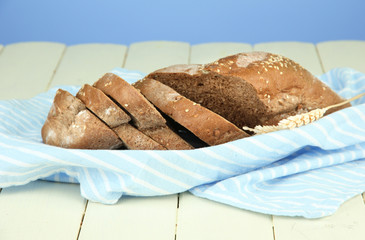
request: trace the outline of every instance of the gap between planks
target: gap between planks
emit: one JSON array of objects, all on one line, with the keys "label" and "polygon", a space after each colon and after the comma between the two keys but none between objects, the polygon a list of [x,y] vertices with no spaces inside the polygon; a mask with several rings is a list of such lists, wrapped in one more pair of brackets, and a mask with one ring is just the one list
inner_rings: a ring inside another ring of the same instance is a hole
[{"label": "gap between planks", "polygon": [[67,47],[66,46],[63,50],[63,51],[57,63],[55,68],[49,81],[47,85],[46,84],[46,88],[45,91],[49,90],[50,87],[56,74],[57,70],[58,70],[63,58],[64,58],[64,56],[66,52]]},{"label": "gap between planks", "polygon": [[273,240],[275,240],[276,239],[275,234],[274,218],[274,217],[275,216],[271,215],[272,230]]},{"label": "gap between planks", "polygon": [[174,240],[177,240],[178,223],[179,211],[180,197],[180,193],[178,193],[177,196],[177,201],[176,214],[175,225],[175,229]]},{"label": "gap between planks", "polygon": [[76,240],[78,240],[80,235],[83,223],[87,209],[87,208],[89,201],[90,200],[86,200],[85,206],[81,219],[80,225],[77,236]]},{"label": "gap between planks", "polygon": [[314,44],[317,56],[319,60],[320,65],[322,72],[322,74],[325,73],[325,68],[321,57],[319,52],[318,45],[316,44]]}]

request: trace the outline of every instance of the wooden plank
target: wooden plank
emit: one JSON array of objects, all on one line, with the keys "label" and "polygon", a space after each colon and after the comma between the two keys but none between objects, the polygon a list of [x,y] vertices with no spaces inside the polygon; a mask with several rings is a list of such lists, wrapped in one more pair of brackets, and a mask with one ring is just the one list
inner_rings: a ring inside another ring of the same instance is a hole
[{"label": "wooden plank", "polygon": [[79,240],[98,239],[146,239],[173,240],[175,235],[176,209],[176,195],[171,196],[140,198],[123,197],[116,205],[106,205],[89,202],[80,235]]},{"label": "wooden plank", "polygon": [[76,239],[78,234],[79,226],[81,220],[85,202],[80,196],[78,185],[74,184],[54,183],[42,181],[36,181],[23,186],[13,187],[3,189],[0,195],[0,239],[10,239],[14,240],[29,239]]},{"label": "wooden plank", "polygon": [[64,44],[43,42],[29,42],[27,43],[20,43],[8,45],[3,49],[0,55],[0,78],[1,84],[0,95],[0,99],[21,98],[30,98],[41,92],[45,91],[47,84],[53,75],[65,48]]},{"label": "wooden plank", "polygon": [[[80,234],[80,239],[90,239],[90,236],[103,236],[103,235],[119,237],[128,234],[127,239],[173,239],[175,231],[176,213],[177,201],[178,195],[176,194],[167,197],[155,198],[141,198],[121,199],[118,204],[111,206],[107,206],[100,204],[89,202]],[[188,44],[176,42],[147,42],[143,43],[132,44],[131,48],[128,52],[124,68],[147,72],[152,69],[178,63],[188,63],[190,48]],[[116,223],[117,228],[111,226],[117,214],[105,214],[104,210],[121,214]],[[151,213],[152,214],[144,214],[143,209]],[[108,229],[108,233],[102,229]],[[141,218],[137,225],[138,218]],[[123,235],[119,235],[122,231]],[[139,208],[143,211],[138,210]]]},{"label": "wooden plank", "polygon": [[145,73],[149,73],[155,70],[172,65],[177,64],[182,64],[186,63],[190,53],[190,44],[182,42],[158,41],[151,41],[149,42],[142,42],[131,44],[128,52],[127,61],[125,65],[126,69],[143,71]]},{"label": "wooden plank", "polygon": [[204,43],[206,44],[202,44],[192,45],[191,50],[190,63],[195,64],[204,64],[212,62],[219,59],[220,58],[235,54],[242,52],[248,52],[252,51],[252,47],[250,44],[240,43]]},{"label": "wooden plank", "polygon": [[96,81],[105,73],[116,67],[121,67],[124,63],[127,47],[123,45],[109,44],[84,44],[80,45],[76,45],[68,47],[57,71],[50,85],[51,87],[59,85],[82,85],[86,83],[92,84]]},{"label": "wooden plank", "polygon": [[[233,207],[196,197],[189,193],[180,194],[178,214],[177,240],[204,239],[242,239],[246,238],[263,239],[273,239],[271,216],[260,214],[238,209]],[[229,55],[241,52],[249,52],[253,48],[248,44],[224,43],[211,43],[195,45],[192,47],[190,63],[207,63]]]},{"label": "wooden plank", "polygon": [[270,42],[268,43],[262,43],[254,45],[254,51],[264,51],[279,54],[289,58],[297,62],[313,74],[318,75],[322,74],[322,70],[319,59],[317,53],[315,45],[311,43],[297,42]]},{"label": "wooden plank", "polygon": [[[84,211],[85,203],[84,199],[80,196],[78,185],[66,184],[60,184],[41,181],[37,181],[20,187],[11,187],[3,189],[0,194],[0,239],[74,239],[77,237],[80,221]],[[3,96],[7,93],[6,98],[15,98],[30,97],[39,92],[44,92],[62,56],[65,46],[61,44],[53,43],[33,42],[35,43],[22,43],[10,45],[5,47],[0,55],[0,79],[7,79],[7,82],[1,82],[0,94]],[[9,82],[15,82],[20,86],[26,86],[26,90],[22,87],[13,87]]]},{"label": "wooden plank", "polygon": [[[309,220],[301,218],[279,217],[274,216],[273,218],[275,231],[275,238],[280,240],[291,239],[344,239],[345,235],[347,239],[350,235],[352,239],[361,239],[356,236],[362,236],[361,240],[365,234],[365,230],[364,226],[365,222],[365,207],[360,194],[350,201],[346,202],[335,214],[329,217],[325,218]],[[325,48],[333,47],[332,51],[327,48],[323,54],[321,48],[318,48],[321,63],[325,66],[324,70],[328,72],[330,64],[332,58],[341,59],[345,53],[341,51],[337,52],[338,45],[329,43]],[[348,59],[347,63],[351,65],[352,61],[356,61],[359,59]],[[307,54],[304,50],[301,55]],[[317,61],[313,61],[313,64],[317,64]]]},{"label": "wooden plank", "polygon": [[270,215],[265,215],[243,210],[205,199],[196,197],[189,193],[180,194],[180,196],[177,226],[177,240],[202,240],[207,239],[211,240],[232,239],[257,239],[268,240],[273,239],[272,224],[272,219]]},{"label": "wooden plank", "polygon": [[364,73],[365,73],[365,41],[331,41],[329,42],[324,42],[317,44],[318,51],[321,58],[322,64],[325,71],[328,71],[334,68],[341,67],[348,67],[353,68]]},{"label": "wooden plank", "polygon": [[314,240],[320,240],[324,239],[339,240],[347,239],[356,240],[363,240],[365,235],[365,209],[363,201],[360,195],[359,195],[344,203],[338,211],[334,215],[319,219],[307,219],[299,218],[277,217],[274,218],[275,234],[276,240],[284,240],[288,239],[305,240],[309,239]]}]

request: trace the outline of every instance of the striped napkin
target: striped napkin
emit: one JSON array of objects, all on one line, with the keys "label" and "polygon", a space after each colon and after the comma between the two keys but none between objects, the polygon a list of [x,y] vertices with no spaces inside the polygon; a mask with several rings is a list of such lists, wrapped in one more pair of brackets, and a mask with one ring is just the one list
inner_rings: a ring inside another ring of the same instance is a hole
[{"label": "striped napkin", "polygon": [[[14,100],[0,101],[0,188],[24,184],[39,179],[67,182],[79,183],[82,196],[90,200],[107,204],[114,204],[124,195],[141,196],[157,196],[189,191],[195,195],[241,208],[268,214],[317,218],[332,214],[346,200],[365,191],[365,103],[365,99],[360,99],[353,102],[353,106],[331,114],[311,124],[291,130],[284,130],[251,137],[216,146],[190,150],[149,151],[131,150],[85,150],[65,149],[46,145],[42,143],[40,131],[50,108],[57,88],[54,88],[29,100]],[[319,77],[332,88],[345,98],[349,98],[365,91],[365,75],[350,68],[338,68]],[[143,77],[142,73],[128,71],[124,69],[114,69],[113,72],[132,82]],[[65,86],[61,88],[75,94],[80,87]]]}]

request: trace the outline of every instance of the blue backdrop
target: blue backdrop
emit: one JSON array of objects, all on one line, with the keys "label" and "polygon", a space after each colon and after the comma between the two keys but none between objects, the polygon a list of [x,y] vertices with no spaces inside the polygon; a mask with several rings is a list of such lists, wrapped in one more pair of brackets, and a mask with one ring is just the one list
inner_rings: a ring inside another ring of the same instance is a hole
[{"label": "blue backdrop", "polygon": [[317,42],[331,40],[365,40],[365,0],[305,0],[299,1],[291,0],[245,0],[241,1],[227,0],[180,0],[176,1],[158,0],[151,1],[145,0],[122,1],[112,0],[63,0],[59,1],[41,0],[0,0],[0,44],[7,44],[22,41],[54,41],[68,44],[89,43],[95,42],[129,44],[136,41],[157,40],[166,40],[185,41],[193,44],[205,42],[226,41],[254,43],[270,41],[300,41]]}]

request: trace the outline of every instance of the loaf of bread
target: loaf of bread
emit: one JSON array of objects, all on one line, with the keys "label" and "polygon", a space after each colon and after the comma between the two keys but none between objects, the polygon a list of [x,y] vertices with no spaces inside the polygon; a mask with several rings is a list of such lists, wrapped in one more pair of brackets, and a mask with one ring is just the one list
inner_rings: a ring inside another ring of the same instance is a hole
[{"label": "loaf of bread", "polygon": [[[122,148],[143,150],[148,149],[164,150],[169,149],[192,149],[190,139],[183,139],[182,135],[172,129],[170,125],[177,125],[198,138],[206,145],[216,145],[250,136],[240,128],[245,127],[254,127],[258,125],[275,125],[281,120],[291,116],[343,102],[343,99],[308,71],[290,59],[274,54],[262,52],[251,52],[229,56],[208,64],[175,65],[154,71],[141,80],[132,85],[113,73],[107,73],[91,86],[86,84],[80,90],[75,97],[60,89],[55,96],[53,105],[42,129],[42,138],[45,143],[67,148],[108,149]],[[351,105],[346,104],[332,109],[327,114]]]},{"label": "loaf of bread", "polygon": [[[200,64],[182,65],[176,65],[164,68],[151,73],[147,77],[157,80],[171,87],[182,95],[222,116],[239,127],[247,126],[252,127],[259,125],[275,125],[282,119],[295,115],[342,102],[344,100],[308,71],[292,60],[279,55],[263,52],[252,52],[250,53],[242,53],[226,57],[205,65]],[[348,106],[348,104],[327,112],[327,114]]]}]

